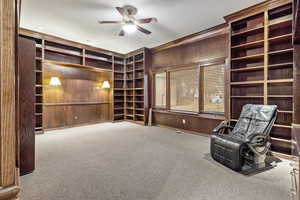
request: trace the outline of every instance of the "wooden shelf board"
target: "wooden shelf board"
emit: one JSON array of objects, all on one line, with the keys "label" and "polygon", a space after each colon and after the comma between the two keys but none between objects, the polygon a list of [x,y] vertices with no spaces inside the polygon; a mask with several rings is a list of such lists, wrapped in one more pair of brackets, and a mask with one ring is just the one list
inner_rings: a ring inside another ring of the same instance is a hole
[{"label": "wooden shelf board", "polygon": [[269,80],[266,82],[271,83],[292,83],[293,81],[293,79],[277,79],[275,80]]},{"label": "wooden shelf board", "polygon": [[271,20],[268,26],[270,28],[274,27],[275,26],[279,26],[290,23],[291,25],[293,20],[293,19],[291,16],[291,18],[280,20],[274,21],[272,24]]},{"label": "wooden shelf board", "polygon": [[124,73],[124,71],[113,70],[115,71],[112,72],[117,73]]},{"label": "wooden shelf board", "polygon": [[293,98],[293,95],[268,95],[269,98]]},{"label": "wooden shelf board", "polygon": [[44,114],[42,113],[35,113],[36,116],[40,116]]},{"label": "wooden shelf board", "polygon": [[282,54],[283,53],[291,52],[295,49],[292,48],[291,49],[287,49],[274,51],[267,53],[270,55]]},{"label": "wooden shelf board", "polygon": [[282,113],[291,114],[295,113],[293,111],[279,110],[278,109],[278,113]]},{"label": "wooden shelf board", "polygon": [[245,81],[241,82],[232,82],[229,84],[234,85],[249,85],[262,84],[265,82],[263,81]]},{"label": "wooden shelf board", "polygon": [[234,46],[230,47],[233,49],[245,49],[253,47],[257,47],[265,45],[264,44],[264,40],[258,40],[260,41],[256,41],[247,43]]},{"label": "wooden shelf board", "polygon": [[264,96],[231,96],[231,98],[264,98]]},{"label": "wooden shelf board", "polygon": [[117,107],[119,108],[114,108],[114,110],[123,110],[125,108],[123,107]]},{"label": "wooden shelf board", "polygon": [[80,68],[80,69],[92,71],[97,72],[112,72],[112,70],[108,69],[101,68],[89,66],[77,64],[69,63],[60,62],[56,61],[48,60],[46,60],[43,62],[57,65],[59,65],[67,67],[73,67]]},{"label": "wooden shelf board", "polygon": [[287,143],[291,143],[291,140],[279,138],[273,137],[271,137],[271,140],[274,140]]},{"label": "wooden shelf board", "polygon": [[232,62],[233,61],[248,60],[262,58],[264,57],[264,54],[257,54],[253,55],[245,56],[242,57],[232,58]]},{"label": "wooden shelf board", "polygon": [[274,127],[287,128],[291,129],[293,127],[291,126],[278,124],[274,124]]},{"label": "wooden shelf board", "polygon": [[46,46],[45,49],[45,51],[49,51],[58,53],[67,55],[74,56],[82,58],[84,56],[79,52],[78,52],[70,50],[66,50],[54,47],[48,46]]},{"label": "wooden shelf board", "polygon": [[85,58],[90,59],[97,60],[109,63],[113,63],[111,62],[113,61],[105,58],[89,55],[85,55]]},{"label": "wooden shelf board", "polygon": [[253,32],[259,31],[264,29],[264,26],[261,26],[253,28],[250,29],[235,33],[232,33],[231,36],[234,37],[243,35],[247,34],[251,34]]},{"label": "wooden shelf board", "polygon": [[269,37],[269,42],[272,43],[272,42],[284,40],[291,39],[293,35],[292,33],[288,34],[287,34],[274,37],[270,38]]},{"label": "wooden shelf board", "polygon": [[114,116],[124,116],[124,114],[114,114]]},{"label": "wooden shelf board", "polygon": [[278,68],[286,66],[293,66],[293,62],[287,62],[287,63],[273,64],[272,64],[267,67],[272,68]]},{"label": "wooden shelf board", "polygon": [[231,69],[231,72],[248,71],[250,71],[263,70],[264,68],[264,66],[257,66],[253,67],[248,67],[235,69]]},{"label": "wooden shelf board", "polygon": [[144,69],[144,67],[140,67],[142,68],[136,68],[135,71],[143,71]]},{"label": "wooden shelf board", "polygon": [[41,62],[42,58],[40,57],[36,57],[36,60],[40,60]]}]

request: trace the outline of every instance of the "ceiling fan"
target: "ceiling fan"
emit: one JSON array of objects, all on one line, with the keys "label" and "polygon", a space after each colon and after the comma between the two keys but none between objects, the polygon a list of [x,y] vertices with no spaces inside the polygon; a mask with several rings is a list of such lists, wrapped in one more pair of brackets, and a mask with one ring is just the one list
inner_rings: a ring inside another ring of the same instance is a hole
[{"label": "ceiling fan", "polygon": [[121,24],[123,25],[122,29],[119,34],[119,36],[124,36],[126,31],[126,33],[131,33],[135,31],[136,30],[138,30],[143,33],[148,35],[152,32],[140,26],[142,24],[144,24],[158,21],[157,18],[152,18],[136,19],[135,16],[137,14],[138,10],[134,6],[126,5],[122,7],[116,7],[117,11],[120,13],[123,18],[122,20],[118,21],[99,21],[100,24]]}]

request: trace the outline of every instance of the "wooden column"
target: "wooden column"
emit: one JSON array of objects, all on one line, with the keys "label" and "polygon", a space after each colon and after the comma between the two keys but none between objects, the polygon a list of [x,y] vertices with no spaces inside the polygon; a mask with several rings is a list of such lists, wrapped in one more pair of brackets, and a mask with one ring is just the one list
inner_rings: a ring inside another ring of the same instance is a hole
[{"label": "wooden column", "polygon": [[16,199],[19,192],[18,181],[19,175],[17,165],[17,157],[18,153],[17,149],[17,145],[16,122],[15,124],[16,116],[16,101],[15,96],[16,92],[15,89],[16,85],[15,82],[16,78],[15,74],[16,64],[16,34],[18,6],[18,0],[1,0],[0,3],[0,72],[0,80],[0,200],[7,200]]}]

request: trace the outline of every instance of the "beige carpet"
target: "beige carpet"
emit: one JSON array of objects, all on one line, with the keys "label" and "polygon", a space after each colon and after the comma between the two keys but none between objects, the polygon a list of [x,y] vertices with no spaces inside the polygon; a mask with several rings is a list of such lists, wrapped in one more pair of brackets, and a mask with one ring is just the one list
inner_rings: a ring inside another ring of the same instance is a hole
[{"label": "beige carpet", "polygon": [[269,171],[248,177],[232,171],[212,160],[209,155],[209,138],[187,134],[178,134],[174,130],[156,127],[146,127],[124,122],[122,123],[107,123],[49,132],[44,135],[37,136],[37,154],[36,169],[34,173],[21,178],[21,185],[22,189],[21,196],[22,200],[263,200],[288,200],[290,183],[289,174],[289,161],[280,162],[277,167]]}]

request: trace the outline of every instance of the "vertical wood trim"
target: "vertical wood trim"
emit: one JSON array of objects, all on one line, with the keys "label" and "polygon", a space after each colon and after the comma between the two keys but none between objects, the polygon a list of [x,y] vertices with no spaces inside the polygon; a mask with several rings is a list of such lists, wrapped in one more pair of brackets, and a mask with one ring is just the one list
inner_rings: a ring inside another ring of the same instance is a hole
[{"label": "vertical wood trim", "polygon": [[199,76],[199,80],[198,82],[199,88],[198,87],[199,92],[199,96],[198,94],[199,98],[198,100],[199,104],[198,113],[199,113],[204,110],[204,95],[205,91],[204,86],[204,67],[199,66],[198,68]]},{"label": "vertical wood trim", "polygon": [[170,88],[171,90],[170,85],[170,72],[165,72],[167,73],[166,76],[167,77],[166,80],[166,91],[167,89],[166,94],[166,109],[169,110],[170,110],[171,103],[170,100],[170,91],[171,93]]},{"label": "vertical wood trim", "polygon": [[16,168],[16,138],[15,115],[15,67],[16,63],[15,52],[16,39],[15,41],[16,31],[15,29],[16,25],[16,1],[8,0],[1,0],[0,5],[0,74],[0,99],[1,103],[0,108],[0,151],[0,162],[1,160],[0,169],[0,186],[7,187],[15,184]]},{"label": "vertical wood trim", "polygon": [[[82,51],[82,65],[84,65],[85,67],[86,63],[86,49],[83,48]],[[112,56],[112,66],[114,61],[114,56]]]},{"label": "vertical wood trim", "polygon": [[300,124],[300,45],[294,45],[294,64],[293,68],[294,78],[293,88],[294,102],[294,109],[293,123],[298,124]]},{"label": "vertical wood trim", "polygon": [[265,11],[264,14],[264,104],[267,105],[268,103],[268,82],[267,84],[268,78],[268,50],[269,52],[268,37],[269,34],[268,29],[268,11]]},{"label": "vertical wood trim", "polygon": [[[226,59],[224,69],[225,67],[224,72],[225,75],[224,80],[224,95],[225,99],[224,100],[224,105],[225,119],[229,121],[231,117],[231,105],[230,107],[231,101],[231,88],[230,83],[231,77],[230,79],[231,73],[231,69],[230,54],[228,59]],[[231,37],[231,34],[228,36]],[[231,40],[230,38],[229,41]]]}]

